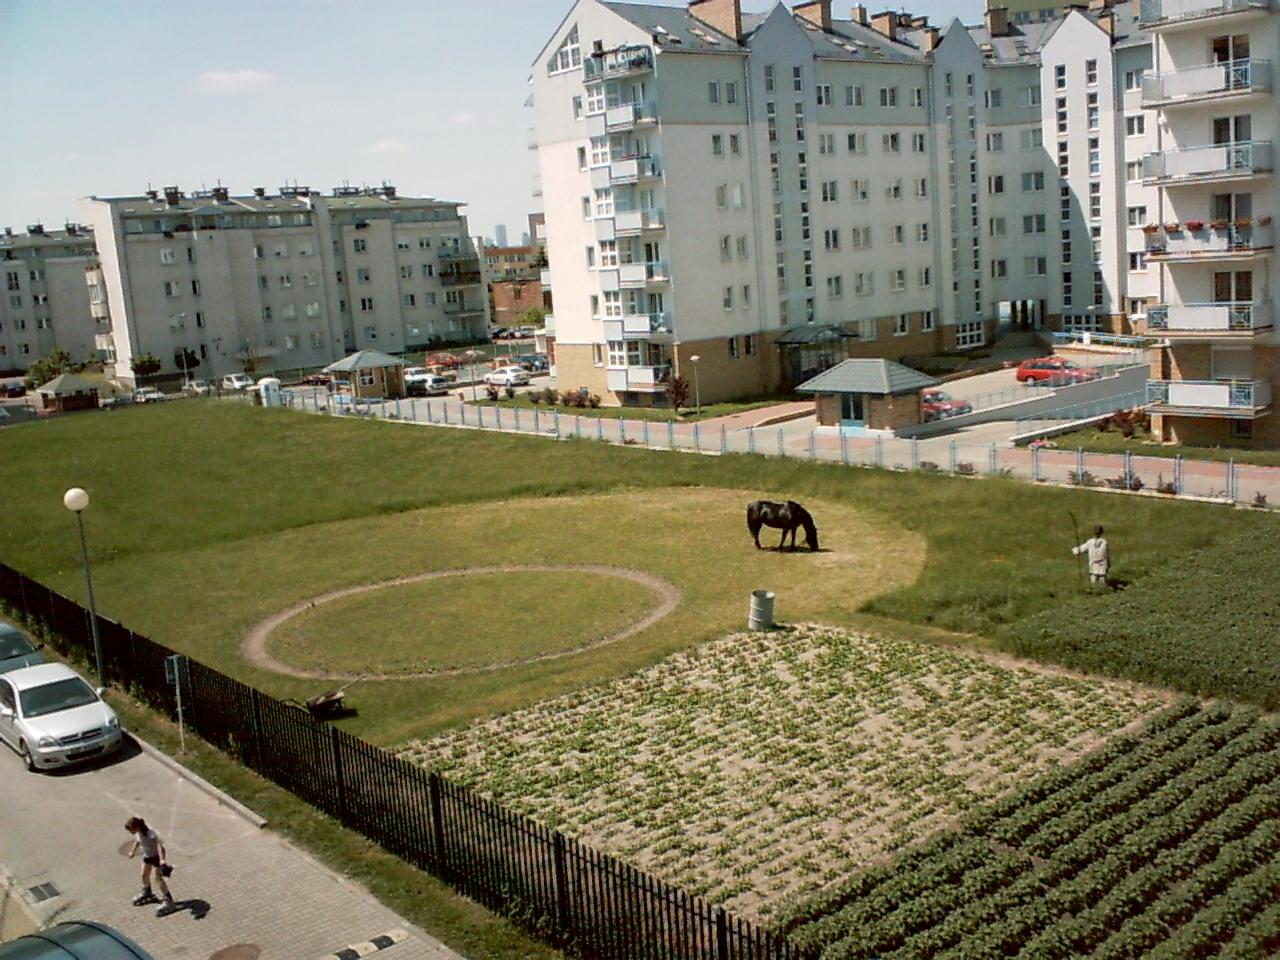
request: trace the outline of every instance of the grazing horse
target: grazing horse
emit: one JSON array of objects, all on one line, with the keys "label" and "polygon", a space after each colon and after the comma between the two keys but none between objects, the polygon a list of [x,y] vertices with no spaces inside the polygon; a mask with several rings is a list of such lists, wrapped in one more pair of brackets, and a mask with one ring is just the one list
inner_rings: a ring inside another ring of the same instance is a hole
[{"label": "grazing horse", "polygon": [[762,526],[766,526],[784,531],[777,549],[782,550],[789,534],[791,538],[791,550],[795,550],[797,529],[802,526],[805,530],[806,544],[813,551],[819,550],[818,532],[812,517],[800,504],[789,500],[783,503],[764,500],[751,502],[747,509],[747,525],[758,549],[762,549],[759,539],[759,533]]}]

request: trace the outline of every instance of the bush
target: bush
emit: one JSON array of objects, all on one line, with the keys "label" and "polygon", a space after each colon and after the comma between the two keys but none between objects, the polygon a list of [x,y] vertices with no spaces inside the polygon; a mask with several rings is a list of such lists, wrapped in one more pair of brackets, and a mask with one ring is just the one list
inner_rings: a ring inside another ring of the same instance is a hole
[{"label": "bush", "polygon": [[514,386],[508,385],[505,389],[505,394],[508,400],[513,400],[516,395],[516,391]]},{"label": "bush", "polygon": [[580,393],[575,390],[564,390],[559,395],[559,401],[563,407],[569,407],[574,406],[576,400]]},{"label": "bush", "polygon": [[[591,409],[598,409],[601,404],[601,397],[597,394],[590,394],[587,399],[589,405]],[[1263,498],[1265,506],[1265,495]]]},{"label": "bush", "polygon": [[497,401],[499,398],[499,387],[493,384],[487,384],[485,387],[485,391],[487,396],[490,401]]}]

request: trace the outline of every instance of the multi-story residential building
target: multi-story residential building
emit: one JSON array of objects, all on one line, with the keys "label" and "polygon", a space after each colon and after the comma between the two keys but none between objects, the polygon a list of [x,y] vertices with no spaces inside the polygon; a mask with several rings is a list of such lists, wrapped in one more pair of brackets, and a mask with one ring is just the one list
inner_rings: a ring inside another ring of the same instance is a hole
[{"label": "multi-story residential building", "polygon": [[1143,160],[1142,179],[1157,192],[1148,237],[1148,260],[1158,277],[1158,302],[1146,309],[1146,330],[1165,340],[1150,384],[1154,432],[1165,439],[1188,443],[1280,447],[1280,423],[1274,413],[1273,391],[1280,382],[1280,336],[1276,335],[1275,294],[1280,288],[1280,267],[1274,253],[1274,217],[1280,208],[1280,188],[1274,175],[1274,146],[1280,113],[1273,91],[1273,66],[1280,51],[1280,18],[1269,0],[1142,0],[1141,25],[1153,38],[1154,66],[1143,82],[1141,97],[1158,132],[1158,142]]},{"label": "multi-story residential building", "polygon": [[175,186],[134,197],[86,198],[85,217],[94,227],[101,259],[100,273],[89,273],[91,288],[105,292],[106,359],[115,377],[132,381],[132,359],[147,352],[161,359],[163,374],[192,374],[213,378],[231,372],[319,366],[365,346],[398,353],[446,342],[480,340],[486,336],[487,302],[482,265],[457,202],[399,196],[393,186],[374,188],[337,187],[328,197],[304,187],[282,187],[276,196],[259,187],[251,195],[233,196],[223,186],[186,195]]},{"label": "multi-story residential building", "polygon": [[85,282],[86,271],[94,268],[97,262],[92,231],[71,223],[63,230],[47,230],[40,224],[30,226],[25,234],[16,234],[8,227],[0,237],[0,273],[4,281],[3,297],[0,301],[0,373],[22,373],[33,363],[57,349],[64,349],[77,363],[96,358],[95,323],[90,310],[90,291]]},{"label": "multi-story residential building", "polygon": [[483,251],[487,275],[490,280],[517,280],[535,278],[539,275],[540,251],[531,246],[484,246]]}]

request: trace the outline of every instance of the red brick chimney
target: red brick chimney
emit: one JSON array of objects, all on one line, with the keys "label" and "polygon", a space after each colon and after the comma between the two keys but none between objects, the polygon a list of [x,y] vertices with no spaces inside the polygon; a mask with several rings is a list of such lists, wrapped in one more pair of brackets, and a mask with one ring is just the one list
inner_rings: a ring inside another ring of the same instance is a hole
[{"label": "red brick chimney", "polygon": [[936,27],[926,27],[923,32],[923,52],[930,53],[937,48],[940,38],[940,30]]},{"label": "red brick chimney", "polygon": [[740,0],[690,0],[688,10],[691,15],[706,24],[737,41],[742,39],[741,6]]},{"label": "red brick chimney", "polygon": [[809,22],[819,26],[824,30],[831,31],[832,23],[832,0],[806,0],[806,2],[798,3],[793,7],[793,12],[797,15]]},{"label": "red brick chimney", "polygon": [[851,20],[856,23],[866,27],[869,23],[868,11],[866,5],[859,4],[852,7],[851,14]]},{"label": "red brick chimney", "polygon": [[988,33],[993,37],[999,37],[1008,36],[1009,30],[1008,9],[1004,7],[989,7],[986,12],[985,17]]},{"label": "red brick chimney", "polygon": [[875,15],[871,21],[871,25],[874,30],[891,40],[896,40],[898,16],[896,12],[886,11]]}]

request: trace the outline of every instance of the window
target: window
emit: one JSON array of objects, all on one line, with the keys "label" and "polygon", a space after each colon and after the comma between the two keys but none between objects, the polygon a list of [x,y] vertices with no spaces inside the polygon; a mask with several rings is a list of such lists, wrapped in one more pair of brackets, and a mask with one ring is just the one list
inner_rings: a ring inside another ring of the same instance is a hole
[{"label": "window", "polygon": [[1129,264],[1129,270],[1138,272],[1147,270],[1146,263],[1146,253],[1139,251],[1137,252],[1131,252],[1128,254]]},{"label": "window", "polygon": [[1124,74],[1123,84],[1126,91],[1133,91],[1141,89],[1144,74],[1145,70],[1141,68],[1127,71]]},{"label": "window", "polygon": [[1145,115],[1136,115],[1134,116],[1126,117],[1125,124],[1127,137],[1142,136],[1145,132]]},{"label": "window", "polygon": [[722,235],[720,239],[720,257],[722,261],[727,261],[731,259],[732,239],[730,235]]},{"label": "window", "polygon": [[746,259],[748,256],[748,239],[746,235],[738,235],[736,242],[736,251],[738,259]]},{"label": "window", "polygon": [[987,133],[986,140],[986,147],[988,152],[1003,152],[1003,132]]},{"label": "window", "polygon": [[870,296],[873,292],[873,275],[867,271],[854,274],[854,294],[860,296]]},{"label": "window", "polygon": [[580,96],[573,96],[571,103],[573,116],[575,120],[581,120],[583,116],[583,98]]},{"label": "window", "polygon": [[733,307],[733,289],[730,285],[723,288],[722,306],[726,310],[731,310]]},{"label": "window", "polygon": [[1055,89],[1061,90],[1066,88],[1067,82],[1066,65],[1060,64],[1055,66],[1054,72],[1055,84]]},{"label": "window", "polygon": [[928,178],[918,178],[915,182],[913,191],[916,198],[926,198],[928,195]]},{"label": "window", "polygon": [[733,104],[737,102],[737,87],[735,82],[731,81],[727,81],[725,84],[726,103]]},{"label": "window", "polygon": [[172,264],[176,263],[176,255],[174,249],[170,248],[162,248],[160,251],[160,259],[162,264]]},{"label": "window", "polygon": [[817,106],[829,106],[833,105],[832,92],[832,87],[828,84],[817,84],[816,89]]},{"label": "window", "polygon": [[713,156],[721,158],[724,154],[723,139],[721,134],[711,134],[711,151]]},{"label": "window", "polygon": [[825,155],[835,154],[835,135],[830,133],[824,133],[819,135],[819,150],[820,154]]},{"label": "window", "polygon": [[581,55],[578,30],[576,24],[567,35],[565,40],[549,60],[547,66],[548,75],[576,68],[581,66]]},{"label": "window", "polygon": [[890,237],[889,241],[891,245],[903,245],[905,241],[905,225],[891,225],[889,229]]},{"label": "window", "polygon": [[273,319],[272,314],[272,308],[269,306],[263,306],[261,310],[262,321],[269,322]]},{"label": "window", "polygon": [[840,233],[838,229],[826,229],[824,232],[824,248],[828,251],[838,251],[840,248]]},{"label": "window", "polygon": [[741,149],[740,134],[730,134],[729,139],[730,153],[734,156],[741,156]]},{"label": "window", "polygon": [[915,153],[925,153],[927,148],[926,145],[926,135],[923,133],[912,133],[912,151]]},{"label": "window", "polygon": [[917,224],[917,240],[922,243],[928,243],[930,234],[929,225],[928,222]]},{"label": "window", "polygon": [[720,103],[720,85],[718,81],[710,81],[708,84],[709,103],[716,104]]},{"label": "window", "polygon": [[722,184],[715,187],[715,200],[717,208],[723,209],[727,209],[728,205],[728,185]]},{"label": "window", "polygon": [[902,269],[897,269],[891,272],[891,289],[896,292],[900,292],[906,290],[906,271]]},{"label": "window", "polygon": [[879,102],[881,107],[890,108],[896,108],[898,104],[898,87],[881,87],[879,90]]},{"label": "window", "polygon": [[1229,435],[1231,439],[1251,440],[1253,436],[1252,429],[1252,421],[1245,419],[1229,419],[1230,429]]},{"label": "window", "polygon": [[744,334],[743,341],[744,352],[746,356],[754,356],[756,353],[756,338],[754,334]]},{"label": "window", "polygon": [[836,202],[838,199],[837,180],[823,181],[821,188],[822,202]]},{"label": "window", "polygon": [[869,200],[870,182],[864,179],[854,179],[852,182],[852,195],[854,201],[864,202]]},{"label": "window", "polygon": [[588,169],[587,156],[587,148],[583,146],[579,146],[577,149],[577,153],[578,167],[580,171],[584,171]]},{"label": "window", "polygon": [[1002,90],[997,89],[987,91],[984,95],[984,101],[986,109],[1000,109],[1002,106]]},{"label": "window", "polygon": [[1019,102],[1021,107],[1026,108],[1039,106],[1041,102],[1041,89],[1039,85],[1033,85],[1021,89],[1019,95]]},{"label": "window", "polygon": [[1023,230],[1024,234],[1042,234],[1046,232],[1046,216],[1043,214],[1029,214],[1023,216]]},{"label": "window", "polygon": [[434,264],[423,264],[421,267],[421,273],[424,278],[431,278],[435,276],[434,271]]},{"label": "window", "polygon": [[[356,281],[361,284],[366,284],[370,283],[370,272],[369,268],[357,268],[356,273]],[[280,279],[280,284],[282,287],[286,286],[285,279],[288,275],[282,275]]]},{"label": "window", "polygon": [[931,286],[931,267],[927,266],[919,267],[918,274],[918,282],[920,287],[927,288]]},{"label": "window", "polygon": [[894,328],[893,332],[894,336],[903,336],[909,334],[910,323],[908,314],[901,314],[894,318]]},{"label": "window", "polygon": [[1006,217],[992,217],[989,222],[989,232],[992,237],[1002,237],[1006,235]]},{"label": "window", "polygon": [[1086,85],[1095,86],[1098,82],[1098,63],[1096,59],[1088,59],[1085,64],[1086,80]]},{"label": "window", "polygon": [[1127,222],[1129,226],[1140,226],[1146,223],[1147,219],[1147,209],[1145,205],[1127,207]]},{"label": "window", "polygon": [[739,347],[737,337],[729,337],[727,340],[728,355],[730,359],[739,359]]},{"label": "window", "polygon": [[1033,256],[1024,258],[1024,269],[1027,276],[1044,276],[1047,272],[1047,259],[1044,257],[1038,257]]},{"label": "window", "polygon": [[841,275],[835,275],[827,278],[826,282],[827,292],[828,299],[841,299],[843,296],[843,280]]},{"label": "window", "polygon": [[924,89],[921,87],[917,87],[912,90],[911,106],[918,108],[924,108]]},{"label": "window", "polygon": [[281,310],[281,318],[288,320],[295,320],[297,315],[296,305],[292,304],[285,304]]},{"label": "window", "polygon": [[872,235],[870,226],[852,227],[852,247],[855,249],[869,249],[872,245]]},{"label": "window", "polygon": [[1126,181],[1131,183],[1141,181],[1143,176],[1142,171],[1142,161],[1130,161],[1125,163]]},{"label": "window", "polygon": [[765,92],[773,93],[775,89],[775,77],[773,65],[765,65],[763,69]]},{"label": "window", "polygon": [[900,134],[896,132],[887,133],[882,136],[882,147],[884,152],[889,153],[900,153]]},{"label": "window", "polygon": [[849,153],[856,154],[866,154],[867,150],[867,146],[866,135],[861,133],[849,133],[847,136],[847,148]]},{"label": "window", "polygon": [[1089,203],[1090,207],[1089,212],[1090,219],[1096,220],[1101,218],[1102,213],[1101,208],[1101,187],[1100,183],[1094,182],[1089,183]]},{"label": "window", "polygon": [[897,179],[890,182],[886,190],[886,198],[893,200],[898,200],[902,199],[902,179]]},{"label": "window", "polygon": [[1040,148],[1043,144],[1043,130],[1039,126],[1035,128],[1020,130],[1020,148],[1025,151]]},{"label": "window", "polygon": [[[742,302],[743,308],[749,308],[751,305],[751,288],[749,284],[744,284],[741,290]],[[748,351],[749,356],[753,351]]]},{"label": "window", "polygon": [[1043,191],[1045,182],[1044,173],[1039,171],[1035,172],[1025,172],[1021,175],[1022,191],[1027,192]]},{"label": "window", "polygon": [[792,71],[793,79],[793,92],[803,92],[803,79],[801,67],[795,66]]},{"label": "window", "polygon": [[364,252],[367,250],[367,243],[365,239],[361,238],[355,238],[353,241],[353,251],[357,253]]},{"label": "window", "polygon": [[362,312],[371,312],[374,308],[374,303],[373,298],[370,297],[360,298],[360,308]]},{"label": "window", "polygon": [[990,266],[992,278],[1003,278],[1007,276],[1007,261],[1004,259],[993,259]]},{"label": "window", "polygon": [[988,190],[990,194],[1004,194],[1004,178],[1002,175],[988,176]]},{"label": "window", "polygon": [[864,106],[864,88],[860,85],[853,85],[851,86],[846,86],[845,91],[846,106],[853,107],[860,107]]},{"label": "window", "polygon": [[165,296],[170,298],[179,297],[181,290],[181,285],[176,281],[164,281],[163,288]]}]

